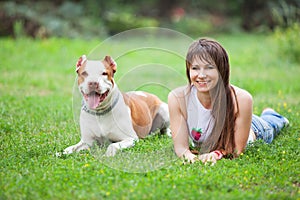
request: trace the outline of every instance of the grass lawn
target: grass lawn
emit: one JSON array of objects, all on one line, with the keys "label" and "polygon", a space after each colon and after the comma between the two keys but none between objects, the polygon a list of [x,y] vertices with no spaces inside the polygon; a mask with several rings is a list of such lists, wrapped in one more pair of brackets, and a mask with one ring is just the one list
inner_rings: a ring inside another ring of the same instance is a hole
[{"label": "grass lawn", "polygon": [[[299,64],[291,62],[279,56],[276,45],[270,36],[237,34],[235,35],[218,35],[213,37],[221,42],[228,51],[231,64],[231,82],[248,90],[254,96],[254,113],[259,114],[264,107],[272,107],[290,120],[290,127],[286,129],[269,145],[258,141],[250,147],[238,158],[233,160],[223,159],[213,166],[197,163],[185,165],[173,155],[171,138],[154,135],[137,143],[135,147],[129,149],[110,159],[104,158],[98,153],[92,150],[66,156],[55,156],[63,149],[78,142],[80,138],[78,127],[78,115],[80,108],[80,98],[74,84],[76,75],[74,71],[77,59],[83,54],[94,55],[100,59],[107,53],[114,56],[119,64],[115,78],[121,90],[144,90],[153,92],[166,102],[169,90],[186,83],[183,55],[163,50],[163,46],[156,48],[134,49],[145,45],[138,38],[121,42],[114,45],[98,46],[100,42],[95,40],[90,41],[59,39],[38,40],[24,39],[14,40],[0,37],[1,72],[0,77],[0,199],[177,199],[300,199],[300,161],[299,157],[300,129],[299,115],[300,101]],[[169,38],[151,38],[172,51],[186,51],[186,41],[180,42],[169,36]]]}]

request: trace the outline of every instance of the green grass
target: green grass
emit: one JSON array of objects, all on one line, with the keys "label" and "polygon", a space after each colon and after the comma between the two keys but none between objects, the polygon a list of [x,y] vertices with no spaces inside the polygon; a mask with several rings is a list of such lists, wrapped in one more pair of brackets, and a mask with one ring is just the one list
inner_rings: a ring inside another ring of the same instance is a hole
[{"label": "green grass", "polygon": [[[94,150],[66,156],[57,157],[56,153],[79,141],[79,133],[76,112],[73,108],[73,101],[75,106],[80,104],[80,99],[73,95],[75,77],[74,66],[79,56],[89,53],[100,41],[89,41],[58,39],[38,40],[23,39],[17,40],[1,38],[0,109],[0,199],[168,199],[300,199],[299,160],[300,125],[299,118],[300,98],[299,65],[276,56],[276,47],[270,36],[241,34],[215,36],[225,47],[230,54],[232,83],[248,90],[252,93],[255,102],[254,111],[257,115],[265,107],[270,106],[289,118],[291,126],[285,130],[269,145],[258,141],[241,156],[235,160],[221,159],[214,167],[199,163],[185,165],[172,154],[172,141],[168,137],[154,135],[137,143],[135,147],[123,151],[115,157],[110,159],[105,158],[98,152]],[[151,91],[166,100],[168,91],[179,85],[186,83],[184,72],[184,60],[180,56],[166,52],[149,49],[129,52],[117,58],[118,68],[115,78],[122,90],[141,89]],[[176,42],[170,38],[162,41],[173,50],[176,46]],[[138,40],[121,43],[116,47],[125,48],[135,42],[138,46]],[[101,53],[105,54],[107,49],[103,48]],[[114,52],[120,49],[109,49]]]}]

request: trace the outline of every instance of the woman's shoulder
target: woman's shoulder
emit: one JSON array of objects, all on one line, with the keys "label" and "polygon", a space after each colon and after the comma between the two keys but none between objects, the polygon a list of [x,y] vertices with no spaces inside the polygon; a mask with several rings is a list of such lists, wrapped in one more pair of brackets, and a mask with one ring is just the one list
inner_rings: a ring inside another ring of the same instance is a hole
[{"label": "woman's shoulder", "polygon": [[247,99],[252,100],[252,95],[246,90],[233,85],[231,86],[234,88],[236,95],[238,99],[247,100]]},{"label": "woman's shoulder", "polygon": [[184,99],[188,96],[186,95],[189,95],[191,89],[187,84],[186,86],[182,86],[174,89],[169,93],[169,98],[175,98],[179,100],[180,99]]},{"label": "woman's shoulder", "polygon": [[174,111],[176,110],[182,113],[185,118],[186,118],[186,107],[187,97],[189,96],[191,88],[189,85],[184,86],[173,89],[169,94],[168,97],[168,101],[169,109],[171,109]]},{"label": "woman's shoulder", "polygon": [[246,90],[233,85],[232,85],[234,89],[236,95],[236,99],[241,110],[242,109],[244,108],[242,107],[252,107],[253,99],[252,100],[252,95]]}]

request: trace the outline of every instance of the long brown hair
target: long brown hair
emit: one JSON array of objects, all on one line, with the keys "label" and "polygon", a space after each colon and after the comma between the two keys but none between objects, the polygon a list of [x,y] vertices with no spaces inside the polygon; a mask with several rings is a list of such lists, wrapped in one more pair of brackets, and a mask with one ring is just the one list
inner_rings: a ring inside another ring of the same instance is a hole
[{"label": "long brown hair", "polygon": [[217,149],[219,150],[223,150],[223,153],[228,154],[235,155],[235,148],[234,133],[235,121],[238,114],[238,104],[236,112],[235,109],[234,102],[232,94],[233,93],[236,100],[236,96],[234,88],[229,84],[230,68],[228,55],[224,48],[216,41],[211,39],[206,38],[202,38],[197,41],[193,42],[189,48],[186,58],[186,74],[188,78],[190,84],[191,84],[190,75],[190,71],[191,63],[197,58],[201,60],[205,61],[217,67],[219,74],[219,80],[217,84],[210,92],[212,103],[212,116],[214,117],[215,123],[211,135],[207,139],[201,146],[201,152],[203,153],[210,152]]}]

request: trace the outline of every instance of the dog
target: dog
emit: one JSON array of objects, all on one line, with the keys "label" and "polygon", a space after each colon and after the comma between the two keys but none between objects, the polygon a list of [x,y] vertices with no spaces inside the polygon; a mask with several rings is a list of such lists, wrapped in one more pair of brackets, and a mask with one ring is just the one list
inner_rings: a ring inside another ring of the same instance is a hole
[{"label": "dog", "polygon": [[110,143],[106,151],[105,155],[110,156],[114,156],[118,150],[134,146],[135,141],[145,137],[153,132],[159,130],[161,134],[169,132],[169,114],[167,104],[161,101],[156,95],[140,91],[134,91],[123,93],[119,90],[114,78],[117,69],[117,65],[111,56],[105,56],[104,60],[88,60],[84,54],[78,60],[76,66],[76,70],[78,78],[78,87],[83,99],[83,105],[80,114],[80,123],[81,140],[76,144],[69,147],[64,150],[64,154],[68,154],[91,148],[94,143],[103,144],[108,140]]}]

